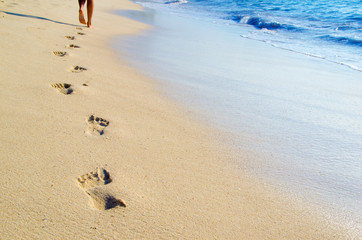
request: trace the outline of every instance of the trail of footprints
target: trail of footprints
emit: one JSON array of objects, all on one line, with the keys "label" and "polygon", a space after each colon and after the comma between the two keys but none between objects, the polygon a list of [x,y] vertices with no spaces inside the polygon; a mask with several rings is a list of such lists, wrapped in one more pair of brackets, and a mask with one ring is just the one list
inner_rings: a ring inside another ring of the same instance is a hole
[{"label": "trail of footprints", "polygon": [[[51,86],[56,89],[60,92],[66,95],[73,93],[73,89],[71,88],[71,84],[65,83],[52,83]],[[72,67],[70,71],[74,73],[80,73],[87,70],[85,67],[79,66],[72,66]],[[62,57],[66,56],[69,54],[67,52],[63,51],[54,51],[52,52],[55,56]],[[76,48],[80,48],[80,46],[73,44],[69,44],[65,47],[74,49]],[[71,40],[75,40],[75,37],[73,36],[65,36],[66,39]],[[80,32],[77,33],[80,35],[85,35],[84,33]],[[82,28],[78,27],[75,29],[79,30],[83,30]],[[88,86],[87,84],[83,84],[83,86]]]},{"label": "trail of footprints", "polygon": [[[97,167],[95,171],[84,174],[77,178],[77,181],[79,185],[89,197],[91,206],[96,209],[101,210],[105,210],[110,209],[116,207],[126,207],[125,203],[121,200],[117,198],[104,186],[112,182],[109,172],[103,168]],[[104,129],[109,125],[109,121],[105,119],[98,117],[94,115],[90,115],[86,120],[88,127],[88,132],[94,135],[100,136],[104,134]],[[62,94],[67,95],[73,93],[72,85],[67,83],[52,83],[51,86],[56,89]],[[80,66],[75,65],[71,67],[71,72],[76,73],[80,73],[87,70],[87,68]],[[62,57],[68,56],[68,53],[64,51],[54,51],[52,52],[55,56]],[[72,49],[80,48],[80,46],[74,44],[70,44],[65,47]],[[75,40],[75,36],[65,36],[66,39],[71,40]],[[85,33],[81,32],[77,32],[78,35],[85,35]],[[84,29],[79,27],[75,28],[80,31]],[[89,86],[85,82],[82,86]]]}]

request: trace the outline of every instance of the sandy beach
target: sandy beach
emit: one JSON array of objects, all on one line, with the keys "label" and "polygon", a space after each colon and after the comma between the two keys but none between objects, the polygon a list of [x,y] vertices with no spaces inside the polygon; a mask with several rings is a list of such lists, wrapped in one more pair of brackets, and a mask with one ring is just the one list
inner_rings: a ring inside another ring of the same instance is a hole
[{"label": "sandy beach", "polygon": [[187,115],[187,110],[163,96],[155,82],[123,63],[109,46],[112,37],[122,34],[137,34],[151,26],[112,14],[110,10],[123,9],[142,10],[139,6],[127,1],[106,0],[96,2],[93,24],[95,29],[88,29],[78,23],[78,10],[77,1],[66,0],[38,1],[0,0],[0,82],[2,90],[0,97],[1,124],[2,128],[0,151],[1,170],[0,175],[0,239],[348,239],[352,236],[347,227],[339,224],[313,207],[281,194],[273,187],[250,175],[242,175],[234,169],[235,158],[248,160],[254,157],[252,153],[246,152],[241,156],[222,144],[223,133],[195,121]]}]

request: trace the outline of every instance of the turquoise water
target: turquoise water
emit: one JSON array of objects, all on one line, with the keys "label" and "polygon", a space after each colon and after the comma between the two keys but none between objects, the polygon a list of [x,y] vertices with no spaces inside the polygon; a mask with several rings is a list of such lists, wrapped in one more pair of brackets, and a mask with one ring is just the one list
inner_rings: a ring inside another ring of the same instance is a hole
[{"label": "turquoise water", "polygon": [[163,9],[148,9],[144,12],[138,11],[120,11],[116,13],[153,25],[155,28],[138,36],[116,38],[113,45],[130,63],[158,81],[164,93],[173,100],[185,106],[198,118],[231,134],[228,142],[242,153],[244,150],[256,152],[257,157],[246,166],[244,162],[240,162],[240,169],[250,171],[296,196],[331,210],[331,214],[345,220],[356,236],[362,233],[361,223],[362,207],[362,73],[345,66],[291,51],[276,48],[265,42],[239,37],[246,34],[250,31],[233,24],[222,24],[207,17],[187,17],[182,13],[167,10]]},{"label": "turquoise water", "polygon": [[356,70],[362,71],[362,0],[304,0],[300,1],[290,0],[179,0],[172,1],[154,0],[135,1],[152,8],[156,8],[191,16],[207,18],[217,23],[226,25],[230,24],[240,27],[241,37],[254,39],[266,42],[275,46],[310,55],[321,58],[350,67]]}]

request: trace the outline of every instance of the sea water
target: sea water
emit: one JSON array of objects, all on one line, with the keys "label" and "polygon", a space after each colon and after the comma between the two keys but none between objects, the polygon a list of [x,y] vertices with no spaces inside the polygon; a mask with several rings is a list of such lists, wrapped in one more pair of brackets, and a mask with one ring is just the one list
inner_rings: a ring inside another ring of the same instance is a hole
[{"label": "sea water", "polygon": [[[166,2],[154,1],[141,2],[149,8],[144,11],[117,11],[122,15],[153,25],[153,29],[135,37],[120,37],[114,41],[114,47],[127,57],[131,64],[143,70],[146,74],[159,80],[165,94],[187,107],[202,120],[230,133],[230,143],[241,152],[246,149],[257,153],[257,160],[245,166],[245,162],[240,162],[240,169],[246,168],[267,181],[276,184],[302,199],[326,206],[337,216],[345,219],[357,237],[361,232],[362,198],[362,96],[361,47],[358,43],[361,38],[360,21],[358,17],[361,5],[360,1],[345,1],[345,7],[340,6],[342,1],[322,1],[319,6],[316,1],[293,2],[289,1],[213,1]],[[338,14],[345,19],[336,20]]]},{"label": "sea water", "polygon": [[166,9],[170,11],[186,13],[199,16],[207,17],[221,24],[235,24],[248,30],[240,36],[266,42],[275,46],[326,59],[362,71],[362,0],[303,0],[299,1],[291,0],[190,0],[176,0],[172,1],[154,0],[138,1],[146,6]]}]

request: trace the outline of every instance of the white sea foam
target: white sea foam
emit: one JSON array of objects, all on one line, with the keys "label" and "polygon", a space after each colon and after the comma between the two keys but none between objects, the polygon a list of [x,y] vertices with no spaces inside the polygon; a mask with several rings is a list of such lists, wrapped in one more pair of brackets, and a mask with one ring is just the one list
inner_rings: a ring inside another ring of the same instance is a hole
[{"label": "white sea foam", "polygon": [[222,22],[227,25],[231,22],[240,26],[242,32],[246,29],[252,33],[254,38],[262,39],[271,44],[277,43],[281,47],[304,53],[320,56],[332,62],[339,63],[341,62],[352,69],[360,71],[362,68],[362,34],[361,36],[362,23],[360,15],[360,10],[362,7],[362,2],[353,0],[337,1],[339,0],[318,0],[306,2],[302,1],[297,2],[289,0],[285,1],[261,0],[256,1],[218,0],[199,1],[193,0],[173,0],[169,1],[159,0],[142,0],[154,7],[159,8],[167,8],[171,11],[177,11],[183,14],[198,16],[206,16],[213,19],[211,21],[218,23]]},{"label": "white sea foam", "polygon": [[188,1],[186,0],[175,0],[171,1],[165,2],[165,4],[175,5],[179,5],[188,3]]}]

